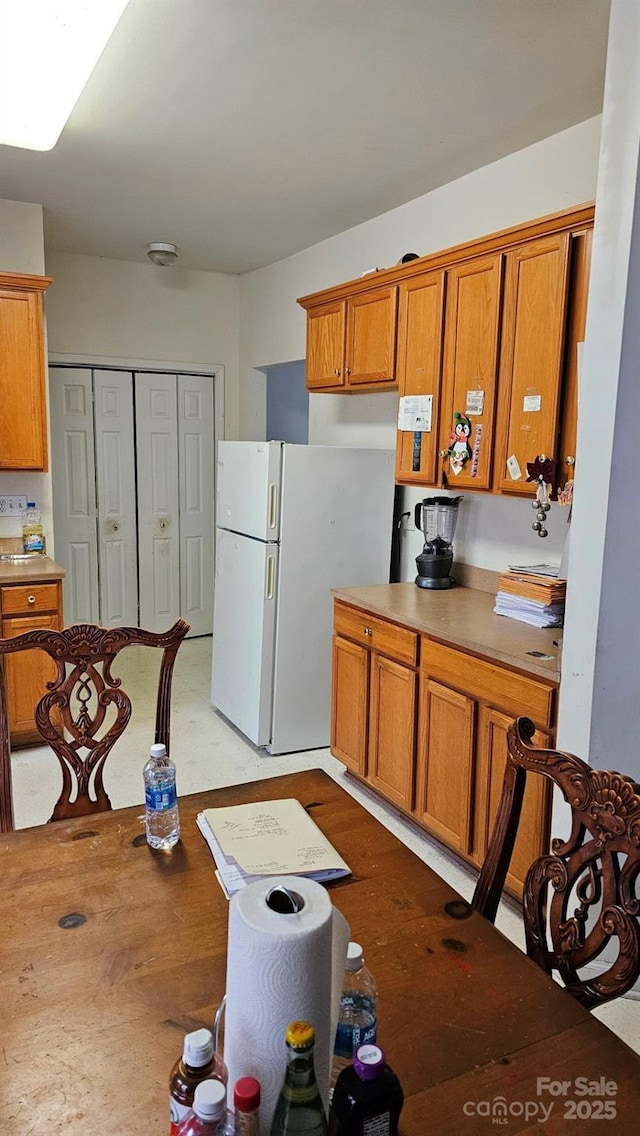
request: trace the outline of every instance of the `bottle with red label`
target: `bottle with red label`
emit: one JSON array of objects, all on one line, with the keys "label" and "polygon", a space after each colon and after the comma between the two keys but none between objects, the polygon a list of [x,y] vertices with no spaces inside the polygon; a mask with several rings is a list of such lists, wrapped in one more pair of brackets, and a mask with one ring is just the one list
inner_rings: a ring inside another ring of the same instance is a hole
[{"label": "bottle with red label", "polygon": [[208,1078],[215,1078],[225,1086],[225,1093],[228,1078],[227,1069],[219,1055],[215,1053],[212,1032],[203,1028],[185,1035],[182,1056],[176,1063],[171,1072],[169,1084],[170,1104],[170,1135],[176,1136],[179,1123],[191,1110],[197,1085]]}]

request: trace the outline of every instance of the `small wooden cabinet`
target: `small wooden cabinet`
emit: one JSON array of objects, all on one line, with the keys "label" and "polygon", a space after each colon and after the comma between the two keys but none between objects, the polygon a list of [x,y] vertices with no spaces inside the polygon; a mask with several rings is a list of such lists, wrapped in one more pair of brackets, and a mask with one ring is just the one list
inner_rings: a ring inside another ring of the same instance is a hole
[{"label": "small wooden cabinet", "polygon": [[396,388],[396,345],[397,285],[370,289],[345,298],[339,298],[330,302],[310,305],[307,312],[307,361],[306,382],[309,390],[339,393],[349,393]]},{"label": "small wooden cabinet", "polygon": [[[45,692],[47,681],[53,676],[54,666],[48,655],[41,651],[36,650],[17,653],[4,658],[5,676],[12,747],[42,742],[34,723],[34,712],[36,704]],[[28,631],[40,629],[60,630],[63,626],[61,581],[56,580],[30,583],[4,584],[0,586],[0,632],[3,638],[10,638]]]},{"label": "small wooden cabinet", "polygon": [[[355,774],[472,865],[480,867],[486,854],[500,797],[506,758],[506,730],[517,715],[528,715],[537,726],[535,744],[548,747],[553,741],[557,683],[531,676],[421,635],[415,630],[336,600],[334,610],[331,752]],[[531,776],[527,781],[523,811],[507,883],[508,891],[520,898],[527,868],[549,846],[550,790],[542,778]]]},{"label": "small wooden cabinet", "polygon": [[42,471],[47,469],[47,433],[42,294],[51,282],[50,278],[5,273],[0,275],[0,432],[0,469]]},{"label": "small wooden cabinet", "polygon": [[336,602],[334,616],[331,750],[354,773],[366,780],[392,802],[409,811],[413,808],[414,781],[414,762],[417,716],[417,662],[418,638],[417,633]]}]

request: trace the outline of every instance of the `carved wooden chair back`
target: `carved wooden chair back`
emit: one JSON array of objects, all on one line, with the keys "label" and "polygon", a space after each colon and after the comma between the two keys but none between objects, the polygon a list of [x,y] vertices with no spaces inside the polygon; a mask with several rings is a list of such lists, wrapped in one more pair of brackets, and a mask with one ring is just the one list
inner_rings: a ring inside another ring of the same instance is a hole
[{"label": "carved wooden chair back", "polygon": [[567,840],[553,839],[550,853],[537,859],[529,869],[524,883],[523,911],[528,955],[551,975],[555,970],[568,990],[588,1009],[627,992],[640,976],[640,900],[637,893],[640,868],[640,785],[620,773],[595,770],[571,753],[533,748],[530,744],[536,727],[526,718],[520,718],[509,727],[507,763],[502,793],[489,847],[471,903],[477,911],[494,921],[517,833],[527,772],[537,772],[549,778],[560,788],[572,811],[572,828]]},{"label": "carved wooden chair back", "polygon": [[62,790],[49,820],[65,819],[111,809],[111,803],[103,783],[104,764],[110,752],[130,721],[132,710],[131,700],[122,688],[120,679],[112,674],[116,657],[123,648],[135,645],[162,649],[156,701],[155,742],[162,742],[169,749],[172,675],[176,654],[190,627],[180,619],[167,632],[157,633],[134,627],[105,628],[89,624],[76,624],[62,630],[33,630],[8,639],[0,639],[0,831],[12,831],[13,812],[9,726],[4,677],[4,656],[36,648],[46,652],[55,664],[55,674],[35,709],[35,724],[40,735],[56,754],[62,770]]}]

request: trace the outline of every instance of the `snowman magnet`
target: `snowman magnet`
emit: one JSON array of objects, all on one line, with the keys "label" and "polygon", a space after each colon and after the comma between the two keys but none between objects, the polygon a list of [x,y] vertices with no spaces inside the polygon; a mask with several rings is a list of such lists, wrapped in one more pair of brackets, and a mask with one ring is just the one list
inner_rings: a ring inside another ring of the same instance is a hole
[{"label": "snowman magnet", "polygon": [[454,421],[453,433],[450,435],[448,453],[452,472],[457,476],[466,463],[472,456],[472,452],[469,442],[472,426],[468,417],[456,411],[453,415]]}]

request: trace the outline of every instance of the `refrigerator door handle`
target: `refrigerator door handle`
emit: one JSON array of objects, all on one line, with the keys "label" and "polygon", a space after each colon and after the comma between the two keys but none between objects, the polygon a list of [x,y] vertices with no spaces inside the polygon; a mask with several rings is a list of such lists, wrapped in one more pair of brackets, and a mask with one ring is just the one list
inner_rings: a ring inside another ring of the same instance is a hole
[{"label": "refrigerator door handle", "polygon": [[266,557],[266,561],[265,600],[272,600],[274,596],[275,572],[275,558],[272,554]]},{"label": "refrigerator door handle", "polygon": [[277,514],[278,492],[278,487],[276,483],[271,483],[269,486],[268,522],[268,526],[272,530],[276,529],[277,525]]}]

